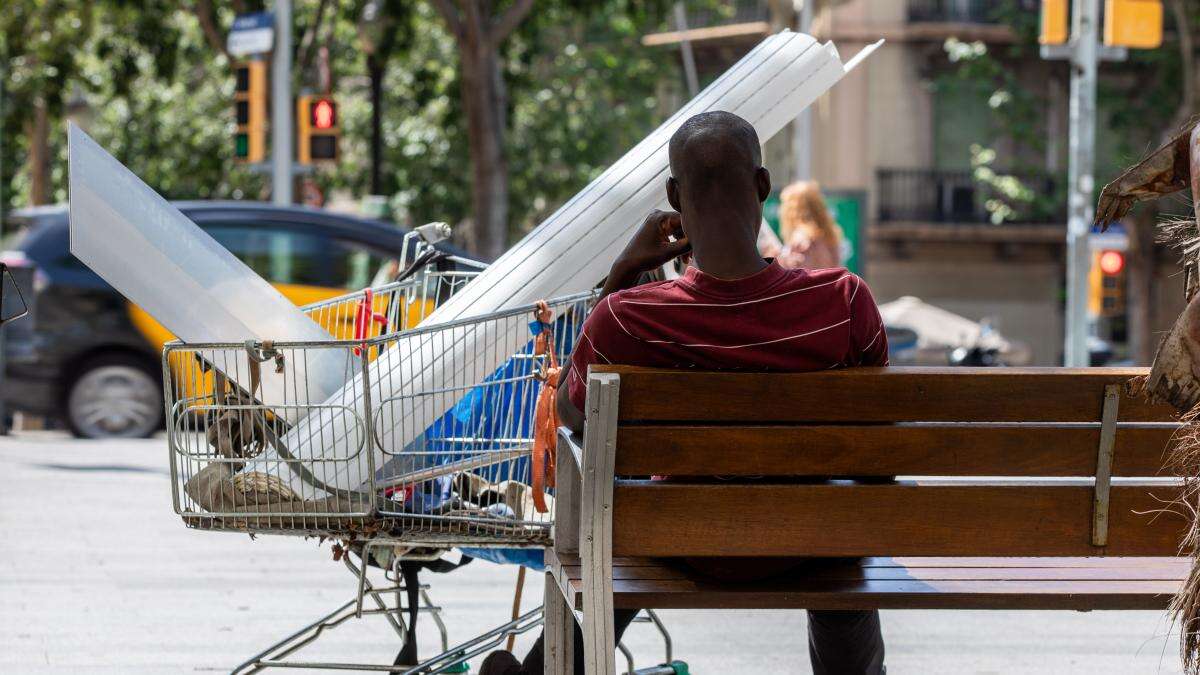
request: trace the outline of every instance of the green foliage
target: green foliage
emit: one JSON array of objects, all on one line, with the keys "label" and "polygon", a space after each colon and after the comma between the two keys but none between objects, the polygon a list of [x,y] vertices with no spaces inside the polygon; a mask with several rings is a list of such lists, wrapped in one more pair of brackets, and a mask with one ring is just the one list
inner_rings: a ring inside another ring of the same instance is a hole
[{"label": "green foliage", "polygon": [[[990,115],[988,137],[970,146],[972,176],[985,192],[984,206],[993,225],[1015,220],[1039,221],[1052,217],[1062,198],[1061,191],[1044,192],[1032,189],[1020,175],[1045,174],[1040,167],[1028,161],[1029,157],[1040,156],[1045,150],[1045,131],[1041,122],[1046,103],[1022,83],[1008,63],[995,55],[981,42],[966,43],[949,37],[943,47],[952,68],[934,79],[939,93],[952,95],[957,90],[985,98]],[[1012,146],[1012,166],[1002,171],[995,166],[997,154],[994,145],[998,139],[1008,139]]]},{"label": "green foliage", "polygon": [[[127,33],[120,21],[106,22],[98,26],[96,45],[85,47],[80,79],[88,84],[88,99],[93,102],[93,119],[86,127],[96,140],[168,199],[259,197],[265,180],[232,162],[234,122],[232,111],[233,81],[231,65],[223,55],[213,53],[204,40],[196,20],[188,14],[168,9],[150,21],[144,8],[130,17],[137,29]],[[66,198],[59,187],[58,200]]]},{"label": "green foliage", "polygon": [[676,73],[673,62],[640,46],[643,22],[637,19],[640,9],[615,3],[616,9],[589,12],[582,21],[572,21],[570,11],[563,8],[541,10],[536,18],[514,37],[508,53],[511,110],[509,135],[512,205],[517,226],[531,226],[601,173],[660,122],[656,83]]},{"label": "green foliage", "polygon": [[[646,134],[659,121],[655,87],[673,66],[639,44],[643,17],[654,15],[643,7],[619,1],[583,8],[567,3],[543,3],[503,46],[503,62],[509,100],[507,142],[513,232],[526,230],[577,191]],[[425,2],[414,7],[412,41],[392,59],[385,83],[384,156],[388,172],[385,186],[398,219],[419,223],[436,219],[454,223],[468,216],[470,208],[470,167],[454,42],[433,10]],[[347,159],[332,178],[335,185],[361,195],[368,185],[370,108],[365,80],[358,86],[341,86],[346,134],[342,148]]]},{"label": "green foliage", "polygon": [[[8,0],[0,17],[0,35],[7,41],[0,210],[24,205],[28,197],[26,125],[33,96],[46,97],[51,121],[52,201],[66,200],[65,124],[68,99],[85,98],[91,115],[82,121],[99,142],[167,198],[262,198],[267,181],[233,162],[232,65],[207,42],[189,2],[115,0]],[[539,2],[537,8],[502,48],[509,101],[507,137],[514,231],[529,227],[589,181],[657,124],[660,114],[655,92],[661,77],[674,73],[673,61],[639,45],[645,27],[662,18],[660,5],[629,0]],[[387,0],[389,49],[383,92],[384,187],[398,219],[419,223],[432,220],[460,221],[470,212],[470,171],[455,43],[429,4]],[[369,192],[371,117],[368,77],[359,26],[364,2],[331,2],[318,40],[330,48],[333,89],[339,100],[343,159],[338,166],[319,170],[315,179],[328,192],[358,196]],[[319,0],[295,0],[296,35],[315,23]],[[233,18],[231,2],[214,2],[218,27],[226,31]],[[296,73],[296,88],[316,89],[315,69]]]},{"label": "green foliage", "polygon": [[[3,15],[0,19],[9,54],[4,103],[3,209],[26,204],[30,180],[24,165],[29,149],[24,127],[35,96],[45,97],[50,117],[51,201],[66,200],[66,120],[72,117],[122,162],[168,198],[219,198],[258,197],[264,180],[232,162],[233,113],[232,108],[233,79],[228,61],[208,48],[195,18],[172,2],[128,2],[114,1],[89,3],[22,1],[24,13]],[[41,54],[58,54],[58,60],[50,66]],[[24,34],[36,36],[35,41],[22,38]],[[77,98],[79,111],[70,109]]]},{"label": "green foliage", "polygon": [[[1014,173],[1039,172],[1035,164],[1021,161],[1045,150],[1044,98],[1019,79],[1011,65],[1019,59],[1038,58],[1038,20],[1035,13],[1021,10],[1017,3],[1009,0],[998,5],[995,19],[1012,27],[1016,40],[995,55],[981,43],[964,43],[955,39],[947,40],[944,49],[953,68],[937,77],[935,87],[982,88],[993,111],[991,140],[972,152],[972,165],[977,181],[1004,198],[989,200],[988,207],[995,223],[1018,217],[1040,217],[1055,213],[1058,205],[1065,203],[1064,176],[1057,176],[1059,189],[1049,192],[1033,190],[1013,176],[998,175],[992,165],[996,155],[991,146],[998,138],[1010,139],[1016,147]],[[1124,63],[1102,62],[1097,90],[1096,190],[1165,139],[1181,99],[1182,71],[1178,34],[1181,29],[1196,35],[1200,26],[1200,5],[1187,2],[1188,26],[1176,26],[1172,12],[1166,12],[1166,40],[1161,48],[1152,50],[1128,50],[1129,57]]]},{"label": "green foliage", "polygon": [[[413,7],[411,38],[389,59],[383,86],[383,136],[384,190],[398,219],[416,222],[439,220],[455,223],[467,215],[470,204],[469,186],[470,170],[465,129],[460,105],[455,42],[426,2]],[[341,78],[337,85],[343,132],[341,149],[344,161],[322,178],[332,187],[363,195],[369,191],[371,108],[363,54],[344,54],[339,67],[360,75]],[[353,69],[344,68],[353,62]]]}]

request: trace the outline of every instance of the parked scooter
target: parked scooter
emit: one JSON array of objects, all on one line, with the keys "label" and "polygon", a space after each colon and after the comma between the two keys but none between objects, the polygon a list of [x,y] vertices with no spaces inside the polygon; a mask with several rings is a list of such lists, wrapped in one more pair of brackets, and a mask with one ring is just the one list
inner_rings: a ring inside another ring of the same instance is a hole
[{"label": "parked scooter", "polygon": [[997,367],[1006,366],[1001,357],[999,347],[983,345],[994,342],[987,339],[994,331],[990,322],[985,319],[982,323],[982,328],[974,343],[970,345],[957,347],[950,351],[948,358],[950,366],[977,367]]}]

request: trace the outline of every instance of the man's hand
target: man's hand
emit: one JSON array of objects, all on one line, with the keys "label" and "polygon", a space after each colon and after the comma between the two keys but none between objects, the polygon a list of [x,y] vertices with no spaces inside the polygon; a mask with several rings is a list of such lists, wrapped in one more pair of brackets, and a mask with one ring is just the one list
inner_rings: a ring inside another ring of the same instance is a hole
[{"label": "man's hand", "polygon": [[613,264],[601,295],[632,286],[640,274],[657,268],[691,250],[690,244],[683,234],[681,216],[678,212],[656,210],[649,215]]}]

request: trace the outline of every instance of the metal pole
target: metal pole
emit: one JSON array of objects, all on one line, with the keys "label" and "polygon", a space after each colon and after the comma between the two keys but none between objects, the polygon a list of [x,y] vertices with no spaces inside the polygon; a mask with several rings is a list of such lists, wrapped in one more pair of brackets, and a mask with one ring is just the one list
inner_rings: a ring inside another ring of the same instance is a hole
[{"label": "metal pole", "polygon": [[1088,246],[1088,236],[1094,216],[1093,194],[1094,180],[1095,105],[1098,58],[1097,35],[1098,0],[1074,0],[1071,58],[1069,158],[1068,177],[1067,270],[1064,359],[1064,366],[1083,367],[1089,365],[1087,345],[1088,327],[1087,298],[1087,281],[1090,269],[1091,256]]},{"label": "metal pole", "polygon": [[690,97],[695,97],[699,90],[698,75],[691,43],[687,36],[688,26],[684,2],[676,2],[674,6],[674,15],[676,27],[680,34],[680,46],[686,81]]},{"label": "metal pole", "polygon": [[[810,180],[812,176],[812,126],[811,105],[800,112],[794,122],[793,143],[794,174],[792,180]],[[799,33],[810,34],[814,11],[815,0],[795,0],[802,3],[799,13],[798,26]]]},{"label": "metal pole", "polygon": [[291,81],[292,23],[291,0],[276,0],[274,5],[275,25],[275,44],[272,67],[272,161],[273,167],[272,200],[275,204],[288,205],[293,204],[293,181],[292,168],[293,156],[292,143],[293,139]]}]

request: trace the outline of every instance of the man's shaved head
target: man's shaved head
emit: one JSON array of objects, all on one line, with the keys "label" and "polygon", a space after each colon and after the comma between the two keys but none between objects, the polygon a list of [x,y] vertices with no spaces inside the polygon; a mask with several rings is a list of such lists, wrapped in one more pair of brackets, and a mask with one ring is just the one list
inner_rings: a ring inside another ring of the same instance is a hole
[{"label": "man's shaved head", "polygon": [[698,114],[686,120],[669,141],[669,159],[672,174],[685,192],[695,196],[719,187],[725,190],[753,189],[755,172],[761,167],[761,147],[756,131],[746,120],[729,112],[716,111]]},{"label": "man's shaved head", "polygon": [[669,140],[669,159],[672,176],[666,182],[666,196],[671,207],[680,213],[680,229],[692,248],[695,263],[702,269],[716,275],[728,274],[732,277],[763,265],[756,243],[762,215],[762,206],[771,189],[769,172],[762,166],[761,147],[756,131],[747,121],[732,113],[717,111],[699,114],[685,121]]}]

